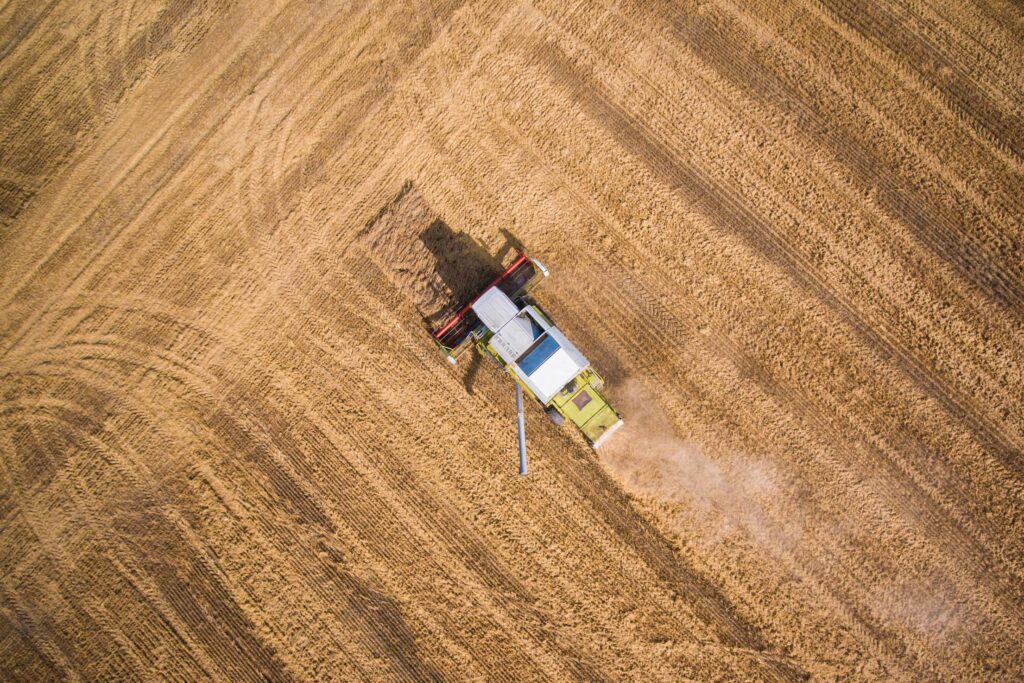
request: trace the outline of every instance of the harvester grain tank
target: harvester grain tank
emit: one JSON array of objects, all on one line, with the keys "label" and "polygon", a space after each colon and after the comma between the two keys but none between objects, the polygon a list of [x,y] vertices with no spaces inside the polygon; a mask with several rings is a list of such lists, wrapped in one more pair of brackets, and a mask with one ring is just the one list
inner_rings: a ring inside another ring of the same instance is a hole
[{"label": "harvester grain tank", "polygon": [[[548,276],[548,271],[539,261],[520,251],[513,263],[481,292],[458,310],[446,323],[433,333],[437,344],[452,363],[472,347],[504,369],[518,385],[517,389],[533,397],[543,408],[550,419],[561,426],[566,418],[577,427],[591,446],[595,449],[623,424],[622,418],[601,394],[605,382],[587,359],[562,332],[529,295],[536,283]],[[522,424],[520,420],[520,471],[525,474],[525,447]]]}]

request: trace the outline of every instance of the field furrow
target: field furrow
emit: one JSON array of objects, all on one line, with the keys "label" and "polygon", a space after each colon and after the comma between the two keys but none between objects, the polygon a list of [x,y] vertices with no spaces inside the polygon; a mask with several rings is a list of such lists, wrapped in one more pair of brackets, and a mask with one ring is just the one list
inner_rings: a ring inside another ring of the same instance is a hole
[{"label": "field furrow", "polygon": [[[296,0],[69,3],[0,2],[0,542],[0,676],[5,680],[652,680],[1019,680],[1024,678],[1024,327],[1024,75],[1024,15],[1015,3],[936,0],[707,0],[300,2]],[[528,477],[517,477],[514,388],[506,372],[472,350],[451,365],[429,333],[525,249],[551,272],[531,295],[606,379],[605,393],[626,423],[598,452],[570,425],[557,426],[527,397]]]}]

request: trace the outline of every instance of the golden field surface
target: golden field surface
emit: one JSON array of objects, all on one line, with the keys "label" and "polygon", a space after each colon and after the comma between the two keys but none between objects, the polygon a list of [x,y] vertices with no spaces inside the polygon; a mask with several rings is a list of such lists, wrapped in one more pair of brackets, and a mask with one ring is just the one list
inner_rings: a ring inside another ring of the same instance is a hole
[{"label": "golden field surface", "polygon": [[[55,2],[4,1],[0,16],[0,679],[78,680],[1024,680],[1024,9],[1012,0],[634,0],[478,2],[189,1]],[[552,271],[534,295],[608,381],[607,393],[627,423],[599,452],[528,404],[529,477],[517,477],[513,383],[494,366],[467,356],[451,367],[433,345],[429,328],[512,258],[520,244]]]}]

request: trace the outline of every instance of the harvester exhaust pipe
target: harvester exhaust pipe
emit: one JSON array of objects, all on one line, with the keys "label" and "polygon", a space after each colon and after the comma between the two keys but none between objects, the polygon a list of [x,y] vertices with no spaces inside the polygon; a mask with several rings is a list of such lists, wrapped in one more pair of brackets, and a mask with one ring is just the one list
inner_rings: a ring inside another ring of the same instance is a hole
[{"label": "harvester exhaust pipe", "polygon": [[527,476],[527,465],[526,444],[524,414],[523,403],[523,392],[521,386],[516,381],[516,400],[518,431],[519,461],[519,476]]}]

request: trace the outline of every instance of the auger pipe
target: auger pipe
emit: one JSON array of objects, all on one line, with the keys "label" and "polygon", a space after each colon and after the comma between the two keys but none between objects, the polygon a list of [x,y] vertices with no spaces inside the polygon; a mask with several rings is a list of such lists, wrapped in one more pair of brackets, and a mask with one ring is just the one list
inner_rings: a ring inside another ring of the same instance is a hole
[{"label": "auger pipe", "polygon": [[526,444],[525,427],[523,403],[523,392],[521,386],[516,382],[516,399],[518,434],[519,460],[519,476],[527,476],[527,465]]}]

